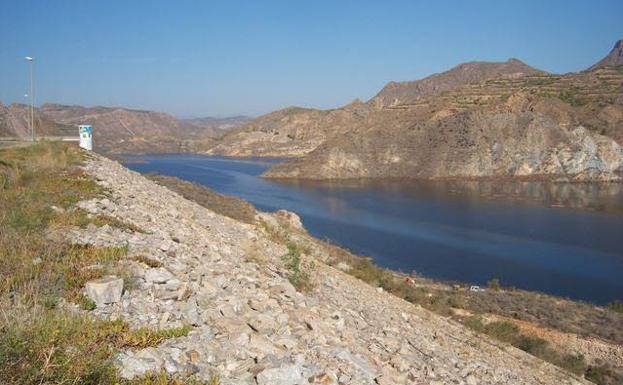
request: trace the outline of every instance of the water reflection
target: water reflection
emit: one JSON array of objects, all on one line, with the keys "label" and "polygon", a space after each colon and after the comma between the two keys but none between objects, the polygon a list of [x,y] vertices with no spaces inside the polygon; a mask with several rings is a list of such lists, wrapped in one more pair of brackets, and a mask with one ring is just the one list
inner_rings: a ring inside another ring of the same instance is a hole
[{"label": "water reflection", "polygon": [[592,184],[584,183],[563,183],[539,181],[514,181],[510,180],[496,181],[485,180],[479,181],[460,181],[456,180],[440,181],[410,181],[353,179],[342,181],[284,180],[276,181],[281,184],[311,191],[321,188],[327,191],[373,189],[400,194],[405,197],[419,197],[424,196],[449,198],[453,196],[458,199],[467,200],[502,200],[520,202],[532,202],[556,208],[586,209],[614,213],[623,213],[623,183],[613,183]]}]

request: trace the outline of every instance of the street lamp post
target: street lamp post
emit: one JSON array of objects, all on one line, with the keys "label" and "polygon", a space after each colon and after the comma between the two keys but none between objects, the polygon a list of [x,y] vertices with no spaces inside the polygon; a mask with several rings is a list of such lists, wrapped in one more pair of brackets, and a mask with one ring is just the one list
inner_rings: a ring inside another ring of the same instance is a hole
[{"label": "street lamp post", "polygon": [[31,101],[30,106],[30,123],[31,139],[34,143],[35,139],[34,132],[34,93],[33,74],[33,70],[34,58],[26,55],[25,60],[30,63],[30,97]]}]

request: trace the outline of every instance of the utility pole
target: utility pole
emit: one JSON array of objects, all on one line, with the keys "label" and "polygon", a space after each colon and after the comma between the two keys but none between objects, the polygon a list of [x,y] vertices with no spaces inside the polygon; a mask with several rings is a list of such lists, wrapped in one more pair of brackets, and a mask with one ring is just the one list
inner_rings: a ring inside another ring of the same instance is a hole
[{"label": "utility pole", "polygon": [[30,64],[30,97],[31,101],[30,106],[30,123],[31,139],[34,143],[35,140],[34,127],[34,91],[33,76],[33,72],[34,58],[29,56],[24,57]]}]

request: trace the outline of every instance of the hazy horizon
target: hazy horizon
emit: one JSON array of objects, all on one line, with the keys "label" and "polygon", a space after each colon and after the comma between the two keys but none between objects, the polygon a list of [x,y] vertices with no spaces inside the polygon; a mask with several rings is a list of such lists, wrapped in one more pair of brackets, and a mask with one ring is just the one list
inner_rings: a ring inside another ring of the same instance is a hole
[{"label": "hazy horizon", "polygon": [[516,4],[481,1],[467,3],[452,1],[434,3],[396,1],[381,4],[374,2],[332,2],[296,3],[277,1],[259,3],[231,2],[224,4],[113,1],[99,4],[66,1],[50,2],[23,1],[6,8],[0,16],[0,31],[7,41],[0,47],[0,101],[6,104],[27,103],[28,65],[23,59],[26,55],[35,57],[35,104],[52,103],[93,106],[113,106],[166,112],[179,117],[227,116],[238,115],[256,116],[291,105],[318,108],[335,108],[358,98],[364,100],[371,98],[389,81],[415,80],[468,61],[503,61],[515,57],[536,68],[555,73],[563,73],[583,70],[607,54],[616,40],[623,38],[623,26],[620,22],[623,6],[620,1],[602,1],[597,4],[586,1],[523,2]]}]

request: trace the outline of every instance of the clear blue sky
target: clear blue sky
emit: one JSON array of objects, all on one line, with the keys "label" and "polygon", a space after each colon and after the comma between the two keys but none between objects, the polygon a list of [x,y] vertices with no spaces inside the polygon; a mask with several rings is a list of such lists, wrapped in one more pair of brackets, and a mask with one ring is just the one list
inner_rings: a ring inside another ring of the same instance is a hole
[{"label": "clear blue sky", "polygon": [[470,60],[500,61],[516,57],[538,68],[559,73],[584,69],[606,54],[617,39],[623,38],[623,1],[555,1],[551,0],[517,1],[496,0],[486,1],[319,1],[178,1],[0,0],[0,102],[25,102],[28,77],[25,55],[35,56],[36,103],[50,102],[87,105],[115,105],[164,111],[179,116],[195,116],[245,114],[255,115],[291,105],[330,108],[345,104],[356,98],[369,99],[389,80],[414,80]]}]

